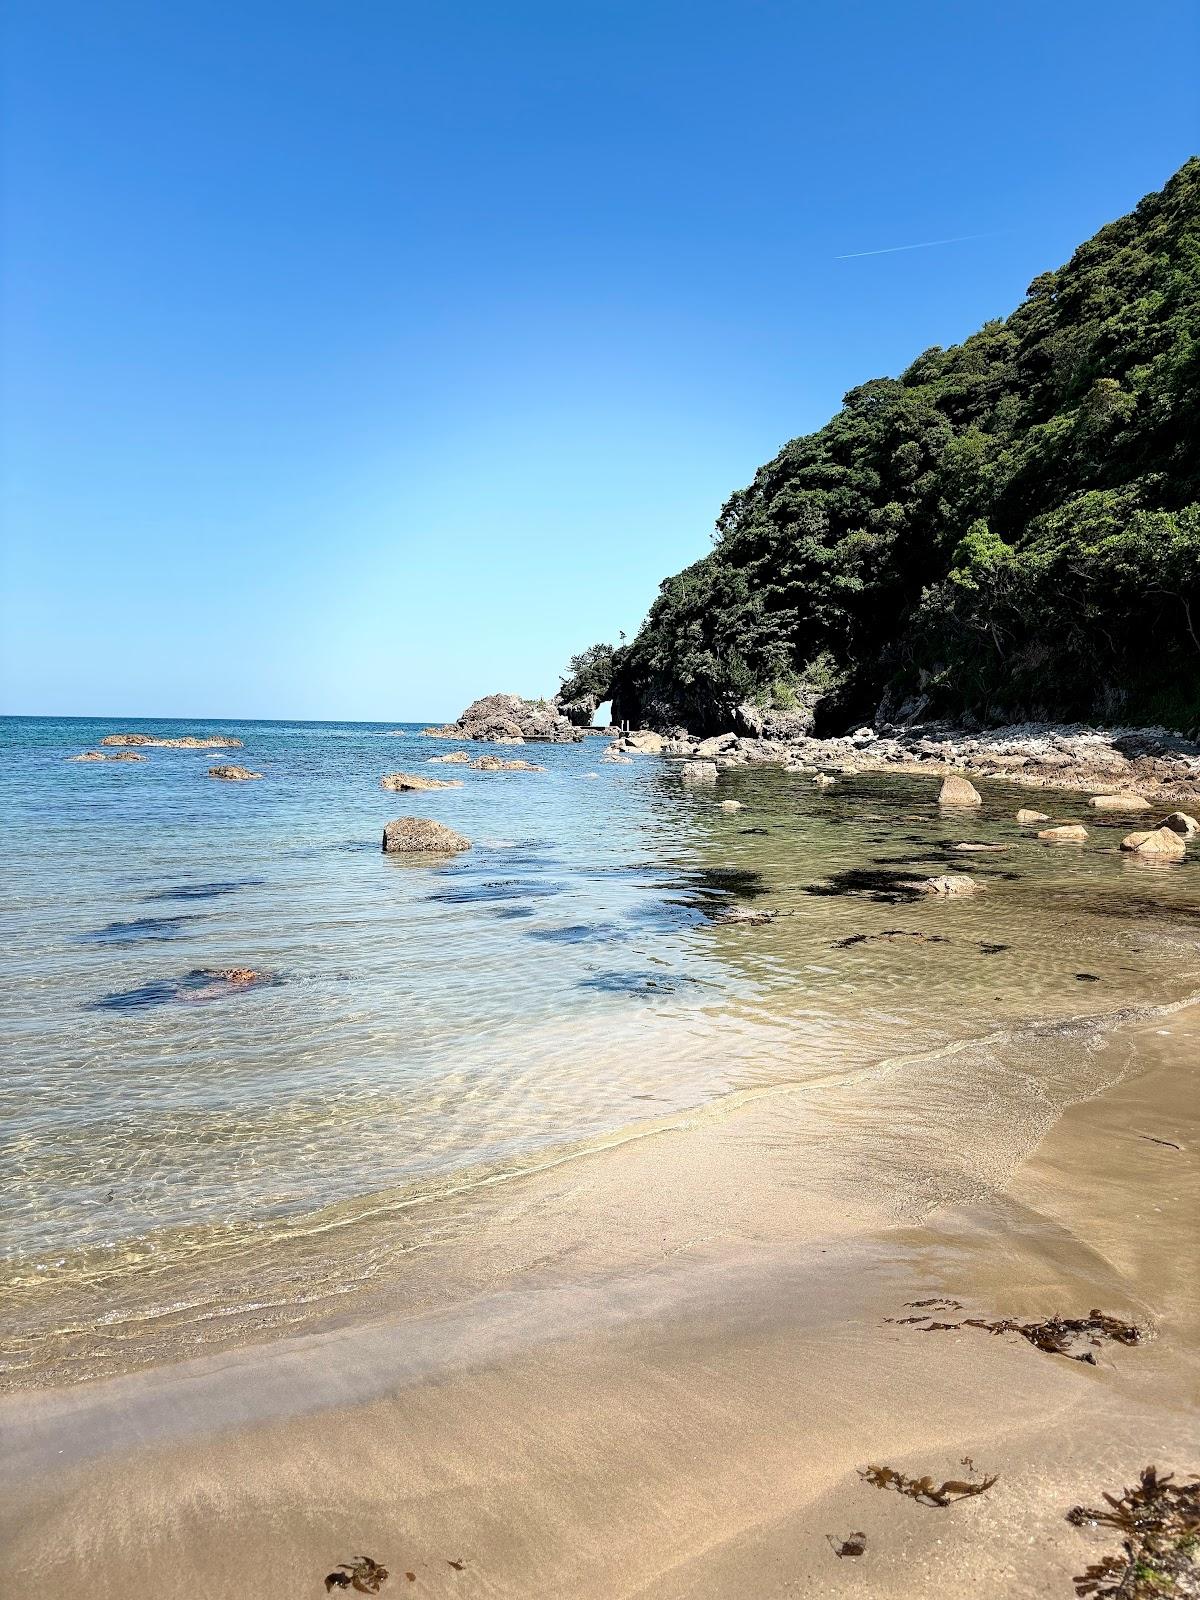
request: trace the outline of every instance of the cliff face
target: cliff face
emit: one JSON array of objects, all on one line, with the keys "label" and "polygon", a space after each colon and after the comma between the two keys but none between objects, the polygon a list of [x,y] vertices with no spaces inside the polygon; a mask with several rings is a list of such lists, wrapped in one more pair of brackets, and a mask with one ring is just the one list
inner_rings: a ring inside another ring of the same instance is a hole
[{"label": "cliff face", "polygon": [[791,441],[724,505],[710,554],[663,583],[642,630],[606,664],[615,720],[707,733],[775,714],[829,728],[876,714],[970,716],[984,722],[1073,717],[1152,721],[1189,729],[1200,721],[1200,162],[1194,159],[1130,215],[1101,229],[1066,265],[1035,280],[1020,308],[955,347],[926,350],[900,377],[875,379],[848,392],[841,411],[817,433]]}]

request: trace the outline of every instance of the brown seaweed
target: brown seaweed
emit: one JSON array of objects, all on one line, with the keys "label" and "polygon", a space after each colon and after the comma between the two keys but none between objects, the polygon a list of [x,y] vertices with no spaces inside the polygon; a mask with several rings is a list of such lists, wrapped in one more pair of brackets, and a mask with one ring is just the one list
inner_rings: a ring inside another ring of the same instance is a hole
[{"label": "brown seaweed", "polygon": [[[1123,1321],[1094,1307],[1086,1318],[1069,1318],[1056,1315],[1040,1321],[1021,1322],[1013,1317],[991,1321],[980,1318],[968,1318],[955,1322],[936,1321],[928,1317],[887,1318],[888,1322],[900,1325],[925,1323],[918,1331],[929,1332],[971,1327],[997,1334],[1016,1333],[1043,1352],[1094,1365],[1097,1360],[1091,1349],[1079,1351],[1073,1347],[1081,1339],[1095,1346],[1106,1340],[1130,1347],[1140,1344],[1145,1334],[1138,1325]],[[930,1304],[957,1308],[957,1304],[949,1302],[924,1302]]]},{"label": "brown seaweed", "polygon": [[1162,1474],[1152,1465],[1143,1469],[1136,1487],[1126,1488],[1119,1498],[1104,1492],[1105,1508],[1075,1506],[1067,1515],[1067,1521],[1076,1527],[1107,1526],[1123,1534],[1121,1554],[1107,1554],[1073,1579],[1077,1596],[1095,1600],[1154,1600],[1197,1593],[1199,1570],[1195,1559],[1200,1546],[1200,1479],[1177,1483],[1173,1473]]},{"label": "brown seaweed", "polygon": [[449,1559],[447,1564],[453,1569],[458,1572],[465,1570],[466,1562],[461,1559]]},{"label": "brown seaweed", "polygon": [[912,1478],[890,1467],[874,1465],[859,1469],[860,1478],[878,1488],[892,1489],[924,1505],[935,1507],[946,1507],[962,1499],[976,1497],[991,1488],[998,1480],[998,1474],[975,1479],[949,1479],[936,1486],[931,1475]]},{"label": "brown seaweed", "polygon": [[848,1534],[843,1540],[834,1535],[826,1535],[827,1540],[833,1549],[835,1554],[839,1559],[859,1557],[863,1555],[866,1545],[866,1534],[860,1531]]},{"label": "brown seaweed", "polygon": [[377,1594],[389,1576],[388,1569],[368,1556],[360,1555],[351,1562],[340,1563],[338,1568],[328,1574],[324,1580],[327,1593],[336,1588],[342,1589],[351,1588],[364,1594]]}]

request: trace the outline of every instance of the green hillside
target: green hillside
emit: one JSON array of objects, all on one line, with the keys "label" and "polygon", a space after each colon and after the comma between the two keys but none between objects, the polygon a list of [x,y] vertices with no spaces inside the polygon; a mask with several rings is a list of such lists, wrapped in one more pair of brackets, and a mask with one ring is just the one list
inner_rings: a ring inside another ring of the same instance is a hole
[{"label": "green hillside", "polygon": [[697,732],[729,727],[740,705],[785,709],[817,703],[818,727],[924,704],[925,713],[996,721],[1028,716],[1200,725],[1200,161],[1193,158],[1159,191],[1081,246],[1067,265],[1036,278],[1019,308],[954,347],[928,349],[898,378],[875,378],[848,392],[838,414],[816,433],[790,441],[721,511],[711,552],[664,582],[635,641],[604,658],[617,714],[635,723],[682,724]]}]

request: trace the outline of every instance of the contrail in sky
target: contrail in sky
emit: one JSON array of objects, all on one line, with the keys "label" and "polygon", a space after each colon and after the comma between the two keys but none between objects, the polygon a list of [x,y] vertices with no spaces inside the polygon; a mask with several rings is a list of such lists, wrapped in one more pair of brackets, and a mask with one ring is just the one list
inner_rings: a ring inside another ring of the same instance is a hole
[{"label": "contrail in sky", "polygon": [[983,233],[973,235],[961,236],[879,249],[848,253],[836,256],[836,260],[852,259],[921,249],[997,236],[993,233]]}]

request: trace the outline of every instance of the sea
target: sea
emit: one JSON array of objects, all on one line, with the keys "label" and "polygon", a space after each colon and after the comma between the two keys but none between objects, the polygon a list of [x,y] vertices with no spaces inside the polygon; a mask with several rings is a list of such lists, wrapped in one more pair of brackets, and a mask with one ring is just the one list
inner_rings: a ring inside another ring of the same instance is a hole
[{"label": "sea", "polygon": [[[678,764],[650,754],[608,763],[603,736],[568,745],[484,746],[426,737],[419,724],[8,718],[0,720],[0,800],[8,843],[0,1007],[5,1067],[0,1084],[0,1302],[5,1306],[0,1378],[9,1387],[103,1375],[144,1356],[151,1327],[158,1359],[194,1349],[247,1307],[322,1305],[370,1277],[404,1270],[363,1222],[404,1213],[406,1249],[438,1245],[455,1198],[751,1094],[799,1084],[821,1089],[877,1066],[1040,1033],[1031,1091],[1056,1104],[1091,1092],[1083,1067],[1062,1081],[1054,1041],[1192,998],[1200,989],[1200,855],[1163,869],[1121,856],[1128,819],[1093,815],[1079,796],[985,782],[979,811],[939,811],[935,775],[837,775],[831,788],[779,767],[728,769],[713,784],[683,781]],[[443,821],[473,842],[453,858],[404,859],[380,850],[384,823],[405,814]],[[231,750],[140,747],[141,762],[71,760],[121,732],[240,739]],[[1013,820],[1024,804],[1090,827],[1086,848],[1047,847]],[[938,902],[908,887],[923,876],[966,871],[981,888],[970,900]],[[530,759],[540,771],[487,771],[429,761],[453,750]],[[402,794],[380,788],[381,777],[399,771],[460,781],[458,788]],[[244,783],[211,778],[208,768],[232,760],[262,775]],[[919,1073],[905,1115],[922,1123]]]}]

